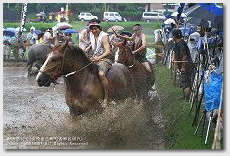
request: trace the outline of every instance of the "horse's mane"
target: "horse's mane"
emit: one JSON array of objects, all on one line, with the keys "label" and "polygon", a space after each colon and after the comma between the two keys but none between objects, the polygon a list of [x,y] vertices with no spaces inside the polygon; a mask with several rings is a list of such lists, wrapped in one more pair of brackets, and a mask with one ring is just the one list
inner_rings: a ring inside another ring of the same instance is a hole
[{"label": "horse's mane", "polygon": [[[85,54],[83,50],[77,46],[71,45],[69,45],[68,51],[72,53],[73,57],[76,57],[81,58],[82,61],[86,63],[86,65],[90,63],[91,61]],[[98,72],[98,68],[97,64],[93,63],[92,64],[88,66],[88,70],[89,69],[91,73],[97,74]]]}]

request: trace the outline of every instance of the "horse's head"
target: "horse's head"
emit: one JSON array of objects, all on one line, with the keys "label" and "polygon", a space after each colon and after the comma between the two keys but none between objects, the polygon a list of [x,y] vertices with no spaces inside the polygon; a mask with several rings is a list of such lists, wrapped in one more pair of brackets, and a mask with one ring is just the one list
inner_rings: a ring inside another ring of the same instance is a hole
[{"label": "horse's head", "polygon": [[64,70],[64,65],[66,49],[68,45],[68,41],[67,41],[62,44],[57,45],[53,48],[51,53],[49,53],[47,58],[40,70],[36,78],[37,82],[39,86],[46,86],[46,87],[50,86],[51,82],[55,82],[61,75],[63,75]]},{"label": "horse's head", "polygon": [[118,57],[116,61],[125,65],[128,66],[130,65],[130,62],[134,62],[133,58],[134,59],[132,52],[132,46],[130,45],[130,41],[128,41],[124,39],[119,39],[121,40],[113,41],[112,40],[112,45],[115,47],[117,47],[118,51],[117,50]]}]

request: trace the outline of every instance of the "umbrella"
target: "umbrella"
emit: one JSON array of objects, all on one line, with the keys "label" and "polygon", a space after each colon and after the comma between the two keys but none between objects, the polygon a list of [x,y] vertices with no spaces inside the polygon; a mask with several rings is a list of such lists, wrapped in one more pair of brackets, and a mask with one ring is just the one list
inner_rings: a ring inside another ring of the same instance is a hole
[{"label": "umbrella", "polygon": [[[20,29],[20,27],[17,27],[15,30],[17,33]],[[24,32],[27,31],[24,27],[23,30]]]},{"label": "umbrella", "polygon": [[176,24],[175,20],[171,18],[167,19],[165,22],[164,20],[164,24]]},{"label": "umbrella", "polygon": [[79,32],[75,29],[65,29],[65,30],[61,32],[65,33],[77,33]]},{"label": "umbrella", "polygon": [[120,31],[124,29],[122,26],[121,26],[116,25],[111,27],[106,31],[109,32]]},{"label": "umbrella", "polygon": [[41,34],[43,32],[40,30],[34,30],[34,33],[37,35]]},{"label": "umbrella", "polygon": [[214,27],[221,29],[223,28],[223,7],[219,7],[214,3],[207,4],[203,3],[199,3],[188,9],[184,12],[190,19],[186,22],[190,23],[194,23],[193,24],[199,25],[202,19],[205,20],[209,21],[211,22],[211,26]]},{"label": "umbrella", "polygon": [[[170,15],[173,17],[177,17],[178,13],[179,12],[174,12]],[[185,13],[182,13],[181,16],[183,18],[187,17]]]},{"label": "umbrella", "polygon": [[10,36],[11,37],[15,36],[15,28],[7,28],[2,32],[4,32],[6,36]]},{"label": "umbrella", "polygon": [[58,27],[58,29],[63,30],[68,29],[73,27],[69,24],[64,22],[60,22],[62,23],[58,23],[57,22],[56,27]]}]

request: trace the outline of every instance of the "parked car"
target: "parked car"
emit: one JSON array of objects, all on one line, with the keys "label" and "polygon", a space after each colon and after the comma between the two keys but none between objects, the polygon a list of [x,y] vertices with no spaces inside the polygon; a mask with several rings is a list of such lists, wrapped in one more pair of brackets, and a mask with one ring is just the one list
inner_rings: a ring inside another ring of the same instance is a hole
[{"label": "parked car", "polygon": [[163,13],[159,12],[143,12],[142,16],[142,20],[147,21],[164,21],[166,18]]},{"label": "parked car", "polygon": [[97,16],[93,16],[91,13],[85,12],[81,12],[78,16],[79,20],[84,21],[88,21],[92,19],[98,19],[98,17]]},{"label": "parked car", "polygon": [[122,21],[122,18],[118,12],[104,12],[103,19],[105,21],[114,21],[119,22],[117,21]]}]

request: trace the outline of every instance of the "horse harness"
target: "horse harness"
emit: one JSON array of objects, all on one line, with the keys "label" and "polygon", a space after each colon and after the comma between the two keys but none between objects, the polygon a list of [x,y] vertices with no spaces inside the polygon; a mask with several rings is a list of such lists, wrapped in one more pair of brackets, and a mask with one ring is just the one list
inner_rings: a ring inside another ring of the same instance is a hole
[{"label": "horse harness", "polygon": [[[58,84],[57,83],[56,81],[59,76],[64,76],[65,78],[69,78],[68,77],[78,73],[80,72],[92,64],[94,63],[92,62],[91,62],[86,65],[80,69],[78,70],[76,70],[67,74],[63,75],[61,74],[63,70],[64,66],[65,56],[66,51],[65,50],[63,55],[59,52],[58,52],[61,56],[63,59],[61,63],[61,68],[59,72],[57,74],[53,75],[52,75],[51,79],[52,77],[52,81],[54,84]],[[46,74],[45,71],[42,71],[40,70],[38,71],[44,74]]]}]

